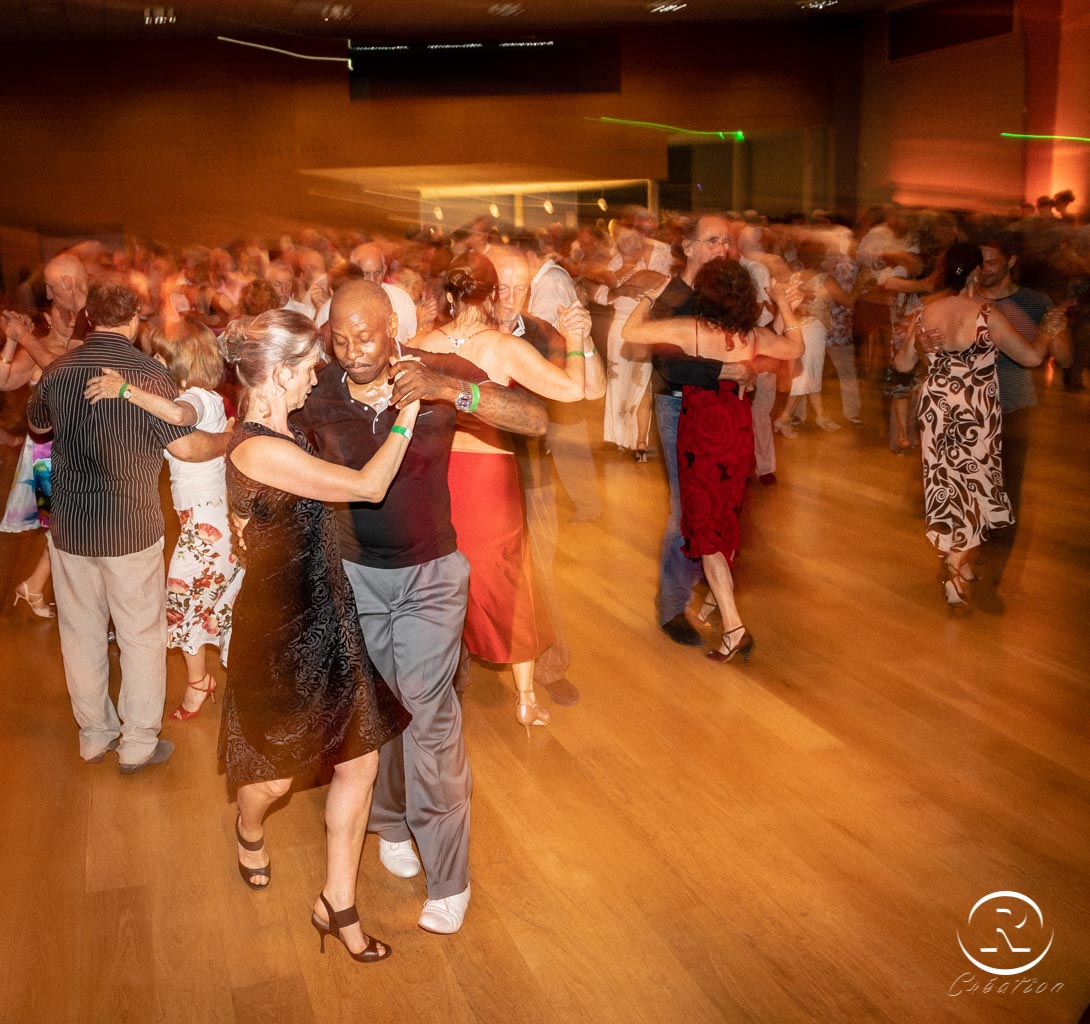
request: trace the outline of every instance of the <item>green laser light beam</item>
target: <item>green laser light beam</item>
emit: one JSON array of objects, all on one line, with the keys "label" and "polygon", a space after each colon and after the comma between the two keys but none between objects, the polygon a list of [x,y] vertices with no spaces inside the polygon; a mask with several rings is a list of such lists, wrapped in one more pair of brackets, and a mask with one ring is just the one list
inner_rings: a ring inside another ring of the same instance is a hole
[{"label": "green laser light beam", "polygon": [[745,141],[744,132],[739,130],[731,131],[716,131],[698,130],[663,124],[634,120],[604,117],[586,119],[605,123],[641,127],[673,134],[707,136],[725,139],[730,138],[735,141]]},{"label": "green laser light beam", "polygon": [[1041,140],[1066,141],[1072,141],[1090,143],[1090,138],[1060,135],[1029,134],[1000,132],[1001,137],[1007,138]]}]

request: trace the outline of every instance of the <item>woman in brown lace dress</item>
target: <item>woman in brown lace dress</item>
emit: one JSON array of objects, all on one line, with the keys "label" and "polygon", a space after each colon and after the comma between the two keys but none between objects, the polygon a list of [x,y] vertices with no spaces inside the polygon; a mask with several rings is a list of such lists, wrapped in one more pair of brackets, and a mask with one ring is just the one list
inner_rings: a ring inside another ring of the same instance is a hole
[{"label": "woman in brown lace dress", "polygon": [[301,433],[288,424],[288,414],[302,405],[315,382],[314,368],[321,352],[317,329],[308,318],[292,311],[274,310],[230,324],[222,340],[225,356],[235,368],[242,387],[242,419],[227,450],[227,492],[232,514],[246,522],[243,531],[247,572],[236,601],[220,744],[230,782],[238,786],[239,871],[250,888],[263,889],[270,881],[269,859],[264,849],[263,819],[270,806],[291,788],[332,774],[325,810],[327,845],[326,880],[311,920],[323,941],[328,934],[340,939],[354,958],[365,963],[387,957],[389,948],[361,932],[354,906],[356,882],[380,747],[406,727],[410,717],[380,678],[366,652],[350,585],[340,562],[333,512],[324,502],[381,501],[404,456],[419,407],[415,402],[401,411],[386,441],[368,464],[359,472],[318,459]]}]

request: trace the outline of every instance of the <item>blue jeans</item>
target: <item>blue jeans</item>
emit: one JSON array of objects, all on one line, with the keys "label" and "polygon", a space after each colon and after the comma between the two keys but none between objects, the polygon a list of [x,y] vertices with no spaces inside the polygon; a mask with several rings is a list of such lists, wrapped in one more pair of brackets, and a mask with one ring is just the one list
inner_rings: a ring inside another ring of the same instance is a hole
[{"label": "blue jeans", "polygon": [[678,476],[677,435],[682,399],[668,394],[657,394],[655,398],[656,423],[670,488],[670,511],[664,531],[660,556],[659,611],[660,622],[665,623],[684,611],[691,597],[694,574],[694,563],[683,554],[680,527],[680,506]]}]

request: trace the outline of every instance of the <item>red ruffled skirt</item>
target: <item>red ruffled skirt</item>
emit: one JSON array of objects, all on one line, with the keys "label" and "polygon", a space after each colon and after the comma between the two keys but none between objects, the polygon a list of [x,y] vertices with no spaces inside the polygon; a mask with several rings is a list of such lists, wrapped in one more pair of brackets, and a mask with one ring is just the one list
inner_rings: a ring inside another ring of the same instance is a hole
[{"label": "red ruffled skirt", "polygon": [[740,535],[739,519],[748,479],[754,465],[754,451],[751,408],[748,398],[740,395],[734,387],[721,383],[718,392],[690,386],[683,387],[683,401],[677,436],[681,531],[685,541],[684,552],[690,559],[721,551],[732,567],[739,547]]}]

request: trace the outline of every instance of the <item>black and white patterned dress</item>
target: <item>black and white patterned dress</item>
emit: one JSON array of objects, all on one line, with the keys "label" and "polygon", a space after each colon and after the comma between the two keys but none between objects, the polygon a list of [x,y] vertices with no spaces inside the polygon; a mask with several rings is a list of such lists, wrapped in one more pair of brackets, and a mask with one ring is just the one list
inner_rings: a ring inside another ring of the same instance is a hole
[{"label": "black and white patterned dress", "polygon": [[923,465],[926,530],[928,538],[940,552],[961,551],[977,547],[991,529],[1009,525],[1014,521],[1010,501],[1003,487],[1000,438],[1002,422],[996,369],[997,351],[988,331],[989,305],[983,305],[978,316],[974,343],[962,352],[935,351],[928,356],[927,373],[921,388],[919,420]]},{"label": "black and white patterned dress", "polygon": [[[226,762],[228,780],[236,785],[293,777],[305,784],[323,780],[337,764],[376,750],[404,729],[411,717],[380,677],[367,653],[350,585],[340,560],[333,512],[328,506],[254,481],[236,469],[230,455],[237,445],[252,436],[284,437],[262,425],[247,421],[238,426],[228,445],[226,482],[231,511],[249,519],[245,532],[245,576],[234,606],[233,634],[220,738],[220,753]],[[294,442],[314,454],[303,435],[294,431]]]}]

